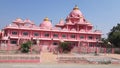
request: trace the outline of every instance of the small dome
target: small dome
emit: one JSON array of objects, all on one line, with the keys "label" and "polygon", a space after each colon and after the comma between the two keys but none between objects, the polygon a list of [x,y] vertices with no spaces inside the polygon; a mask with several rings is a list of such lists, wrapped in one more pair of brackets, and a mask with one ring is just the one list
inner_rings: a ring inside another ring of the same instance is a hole
[{"label": "small dome", "polygon": [[21,18],[17,18],[17,19],[12,22],[14,23],[24,23],[22,19]]},{"label": "small dome", "polygon": [[27,19],[26,20],[25,18],[24,23],[31,23],[31,20]]},{"label": "small dome", "polygon": [[31,20],[27,19],[26,20],[25,18],[24,23],[33,24],[34,24]]},{"label": "small dome", "polygon": [[41,28],[48,28],[48,29],[52,28],[52,24],[47,16],[40,25]]}]

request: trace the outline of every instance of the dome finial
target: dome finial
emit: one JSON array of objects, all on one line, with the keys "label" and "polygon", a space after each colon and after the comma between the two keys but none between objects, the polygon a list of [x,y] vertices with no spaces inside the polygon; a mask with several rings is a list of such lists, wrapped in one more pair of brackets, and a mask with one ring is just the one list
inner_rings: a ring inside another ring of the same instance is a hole
[{"label": "dome finial", "polygon": [[50,18],[46,17],[45,16],[44,21],[49,21],[49,19]]},{"label": "dome finial", "polygon": [[75,10],[79,10],[79,9],[77,5],[74,5],[76,6],[72,9]]}]

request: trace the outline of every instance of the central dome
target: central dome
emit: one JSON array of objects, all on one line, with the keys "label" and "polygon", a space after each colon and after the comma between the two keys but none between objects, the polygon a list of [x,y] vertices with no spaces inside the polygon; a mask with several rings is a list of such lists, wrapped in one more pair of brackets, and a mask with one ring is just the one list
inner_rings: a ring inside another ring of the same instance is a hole
[{"label": "central dome", "polygon": [[69,15],[69,17],[73,17],[77,18],[82,16],[82,14],[78,7],[79,6],[75,6]]},{"label": "central dome", "polygon": [[52,28],[52,24],[48,17],[46,17],[40,25],[41,28],[47,28],[48,29]]}]

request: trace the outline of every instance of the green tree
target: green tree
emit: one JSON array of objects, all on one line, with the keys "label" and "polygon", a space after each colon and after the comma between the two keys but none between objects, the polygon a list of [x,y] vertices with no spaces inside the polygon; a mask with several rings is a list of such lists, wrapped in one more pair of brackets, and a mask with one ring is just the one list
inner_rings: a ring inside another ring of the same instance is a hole
[{"label": "green tree", "polygon": [[104,47],[108,45],[108,39],[104,38],[101,39],[102,43],[103,48]]},{"label": "green tree", "polygon": [[106,38],[103,38],[101,39],[102,43],[102,47],[104,47],[109,48],[114,46],[109,42],[110,41]]},{"label": "green tree", "polygon": [[58,47],[58,48],[60,51],[62,48],[62,52],[67,53],[65,52],[70,52],[73,47],[70,42],[61,42],[59,46]]},{"label": "green tree", "polygon": [[30,50],[32,43],[31,41],[28,41],[26,42],[22,44],[21,43],[21,48],[20,49],[22,53],[28,53]]},{"label": "green tree", "polygon": [[120,24],[117,24],[117,26],[114,26],[111,30],[108,35],[108,40],[116,47],[120,47]]}]

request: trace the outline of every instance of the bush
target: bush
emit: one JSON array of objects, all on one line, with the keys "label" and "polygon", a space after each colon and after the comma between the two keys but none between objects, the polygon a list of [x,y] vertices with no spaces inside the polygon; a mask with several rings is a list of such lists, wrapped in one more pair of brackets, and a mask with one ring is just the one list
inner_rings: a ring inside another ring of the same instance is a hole
[{"label": "bush", "polygon": [[20,49],[22,53],[28,53],[30,50],[32,43],[31,41],[28,41],[26,42],[22,44],[21,43],[21,48]]},{"label": "bush", "polygon": [[111,64],[111,61],[109,60],[107,61],[100,61],[97,63],[102,64]]},{"label": "bush", "polygon": [[70,42],[61,42],[59,46],[58,45],[59,52],[62,48],[62,52],[66,53],[70,52],[73,47]]}]

